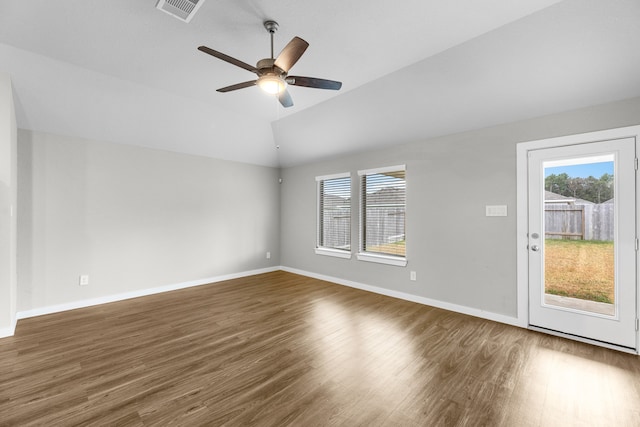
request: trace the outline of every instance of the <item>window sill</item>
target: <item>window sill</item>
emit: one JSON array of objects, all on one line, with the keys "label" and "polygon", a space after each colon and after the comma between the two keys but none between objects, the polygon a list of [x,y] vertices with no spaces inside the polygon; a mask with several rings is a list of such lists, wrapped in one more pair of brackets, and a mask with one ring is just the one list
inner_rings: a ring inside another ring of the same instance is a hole
[{"label": "window sill", "polygon": [[351,252],[349,251],[340,250],[328,248],[315,248],[315,253],[318,255],[330,256],[340,258],[347,259],[351,259]]},{"label": "window sill", "polygon": [[371,262],[404,267],[408,264],[406,258],[388,255],[377,254],[369,253],[357,253],[357,259],[361,261]]}]

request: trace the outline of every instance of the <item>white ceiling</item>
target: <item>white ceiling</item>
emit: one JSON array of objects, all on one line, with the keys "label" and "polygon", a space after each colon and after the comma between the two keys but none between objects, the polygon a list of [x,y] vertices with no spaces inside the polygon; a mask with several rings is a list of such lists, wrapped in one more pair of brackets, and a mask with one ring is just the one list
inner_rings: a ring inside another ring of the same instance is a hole
[{"label": "white ceiling", "polygon": [[[348,2],[335,0],[206,0],[189,25],[155,9],[156,0],[3,0],[0,4],[0,70],[12,75],[19,127],[30,129],[272,166],[298,164],[345,153],[452,133],[640,95],[640,0],[447,0],[353,0]],[[266,19],[275,19],[281,24],[275,40],[277,52],[296,34],[311,45],[291,73],[343,81],[343,89],[339,92],[290,87],[295,106],[286,110],[256,87],[222,95],[214,89],[254,78],[253,74],[195,50],[203,44],[251,64],[269,55],[269,36],[261,24]]]}]

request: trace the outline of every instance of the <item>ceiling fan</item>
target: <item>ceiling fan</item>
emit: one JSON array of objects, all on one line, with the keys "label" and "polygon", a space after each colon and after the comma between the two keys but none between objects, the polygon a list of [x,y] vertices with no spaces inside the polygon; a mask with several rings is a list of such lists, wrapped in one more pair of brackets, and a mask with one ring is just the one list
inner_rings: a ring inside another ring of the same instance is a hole
[{"label": "ceiling fan", "polygon": [[293,101],[287,89],[287,85],[334,90],[340,90],[342,82],[317,78],[300,76],[291,76],[287,73],[300,58],[309,45],[306,41],[298,37],[294,37],[284,48],[278,56],[274,59],[274,34],[278,28],[278,23],[268,19],[264,24],[265,29],[271,34],[271,57],[259,60],[256,67],[205,46],[198,47],[199,50],[231,64],[252,72],[259,77],[255,80],[248,81],[217,89],[218,92],[228,92],[257,85],[266,92],[277,96],[283,107],[293,107]]}]

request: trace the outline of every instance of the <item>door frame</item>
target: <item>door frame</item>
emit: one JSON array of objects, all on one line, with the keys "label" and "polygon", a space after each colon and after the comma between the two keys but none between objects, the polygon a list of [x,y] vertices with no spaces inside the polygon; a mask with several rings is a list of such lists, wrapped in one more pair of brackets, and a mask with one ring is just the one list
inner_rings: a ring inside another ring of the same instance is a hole
[{"label": "door frame", "polygon": [[[622,138],[634,138],[637,145],[640,140],[640,125],[579,134],[530,141],[518,143],[516,147],[517,161],[517,174],[516,179],[517,199],[517,320],[518,325],[533,330],[541,330],[529,324],[529,290],[528,279],[529,275],[528,260],[529,253],[528,242],[528,152],[532,150],[577,144],[603,141]],[[596,345],[640,355],[640,332],[637,327],[638,321],[636,320],[636,347],[635,351],[589,339],[566,334],[542,330],[542,332]],[[636,251],[636,319],[640,316],[640,274],[640,251]],[[635,191],[636,201],[636,239],[638,236],[638,229],[640,221],[639,191],[640,181],[636,172],[636,187]]]}]

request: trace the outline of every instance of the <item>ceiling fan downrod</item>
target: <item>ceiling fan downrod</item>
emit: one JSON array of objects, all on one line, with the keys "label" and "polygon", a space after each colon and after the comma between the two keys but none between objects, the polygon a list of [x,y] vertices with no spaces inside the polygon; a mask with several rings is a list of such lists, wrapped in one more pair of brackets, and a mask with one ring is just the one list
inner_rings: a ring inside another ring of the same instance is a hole
[{"label": "ceiling fan downrod", "polygon": [[263,24],[266,30],[270,33],[271,51],[271,59],[274,59],[274,35],[277,30],[278,30],[279,25],[276,21],[270,20],[266,20]]}]

